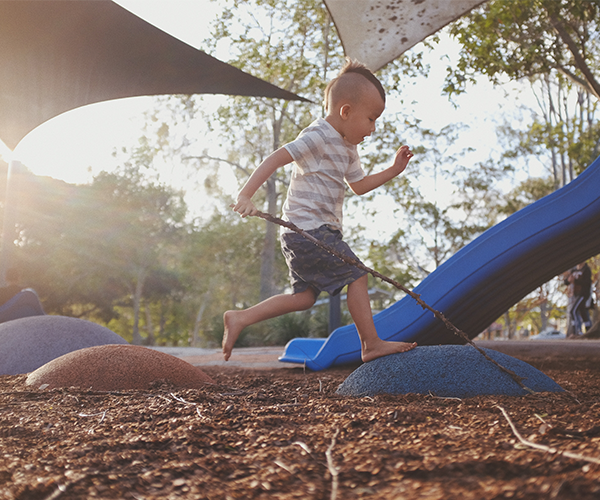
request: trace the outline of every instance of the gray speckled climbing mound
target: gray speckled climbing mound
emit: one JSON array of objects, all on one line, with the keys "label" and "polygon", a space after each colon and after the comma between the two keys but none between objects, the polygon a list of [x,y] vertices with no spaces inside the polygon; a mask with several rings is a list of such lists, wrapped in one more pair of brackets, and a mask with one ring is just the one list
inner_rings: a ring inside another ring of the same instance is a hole
[{"label": "gray speckled climbing mound", "polygon": [[[341,395],[358,396],[372,395],[385,393],[390,394],[431,394],[443,397],[469,397],[481,395],[499,395],[520,396],[529,394],[514,381],[512,377],[501,370],[470,345],[420,346],[408,352],[383,357],[362,365],[349,376],[338,388],[337,393]],[[527,363],[502,353],[489,349],[483,349],[490,358],[523,378],[523,383],[534,392],[559,392],[564,390],[550,378]]]},{"label": "gray speckled climbing mound", "polygon": [[107,328],[86,320],[61,316],[45,315],[17,319],[0,324],[0,375],[12,375],[32,372],[52,360],[72,351],[95,346],[111,344],[128,344],[124,339]]}]

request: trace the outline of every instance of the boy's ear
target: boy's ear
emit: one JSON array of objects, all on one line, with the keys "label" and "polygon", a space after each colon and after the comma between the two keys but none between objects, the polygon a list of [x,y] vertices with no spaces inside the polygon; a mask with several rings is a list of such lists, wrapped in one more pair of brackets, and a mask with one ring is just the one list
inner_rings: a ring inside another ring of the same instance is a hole
[{"label": "boy's ear", "polygon": [[350,104],[347,103],[342,105],[339,110],[340,117],[344,120],[345,120],[348,118],[350,111],[351,107]]}]

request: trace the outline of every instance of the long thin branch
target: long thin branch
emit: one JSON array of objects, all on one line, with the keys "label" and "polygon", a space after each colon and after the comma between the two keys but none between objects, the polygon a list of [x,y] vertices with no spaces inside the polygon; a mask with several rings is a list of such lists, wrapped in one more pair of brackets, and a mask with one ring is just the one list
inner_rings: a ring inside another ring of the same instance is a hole
[{"label": "long thin branch", "polygon": [[577,460],[587,461],[596,464],[600,464],[600,459],[589,457],[567,451],[561,451],[553,447],[548,446],[532,442],[522,437],[509,417],[506,411],[503,407],[496,405],[496,407],[500,409],[512,430],[513,433],[520,442],[524,445],[535,449],[552,454],[564,455],[563,456]]},{"label": "long thin branch", "polygon": [[591,94],[595,94],[594,90],[590,84],[585,80],[579,77],[572,72],[567,68],[561,65],[556,65],[555,67],[557,71],[561,73],[577,85],[578,85],[585,91]]},{"label": "long thin branch", "polygon": [[495,365],[502,371],[508,374],[521,387],[528,392],[532,393],[534,392],[523,384],[523,378],[519,376],[514,372],[502,366],[493,359],[483,350],[474,344],[467,334],[455,326],[440,312],[434,309],[424,302],[419,295],[408,289],[398,282],[366,266],[361,262],[357,260],[339,252],[325,244],[294,224],[290,222],[259,211],[256,216],[268,221],[287,228],[301,235],[316,245],[347,263],[356,267],[390,284],[403,291],[414,299],[423,309],[428,310],[433,313],[435,317],[441,320],[447,328],[473,347],[485,357],[489,361]]},{"label": "long thin branch", "polygon": [[250,175],[250,171],[238,163],[229,160],[224,158],[218,157],[214,157],[206,154],[204,155],[190,156],[186,156],[181,159],[186,160],[207,160],[225,163],[232,167],[236,168],[249,176]]}]

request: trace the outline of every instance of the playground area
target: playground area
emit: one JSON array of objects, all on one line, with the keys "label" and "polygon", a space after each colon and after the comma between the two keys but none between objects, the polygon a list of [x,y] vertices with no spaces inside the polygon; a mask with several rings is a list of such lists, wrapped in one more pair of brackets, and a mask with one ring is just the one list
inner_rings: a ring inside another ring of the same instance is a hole
[{"label": "playground area", "polygon": [[[0,376],[0,500],[140,499],[383,499],[472,500],[509,498],[583,500],[600,498],[600,340],[498,342],[498,348],[538,369],[560,386],[556,392],[530,391],[518,397],[496,392],[469,397],[444,394],[428,385],[423,394],[415,391],[341,395],[337,388],[358,370],[362,346],[353,324],[335,329],[327,339],[299,336],[276,350],[237,350],[227,364],[220,353],[171,352],[193,366],[167,364],[154,350],[141,346],[137,316],[143,303],[151,320],[141,276],[159,269],[166,275],[188,276],[189,267],[163,269],[157,252],[155,264],[136,274],[135,287],[124,286],[127,304],[134,288],[132,344],[103,326],[62,314],[46,314],[36,298],[33,310],[8,317],[0,330],[0,362],[11,369]],[[12,153],[27,134],[53,117],[89,104],[137,96],[215,94],[306,101],[313,97],[301,97],[221,61],[162,31],[113,2],[0,2],[2,84],[0,137]],[[596,100],[600,94],[582,37],[572,37],[552,8],[533,20],[536,36],[531,42],[541,52],[545,45],[537,37],[540,20],[552,28],[548,46],[565,48],[556,62],[584,85],[578,100],[582,126],[567,145],[555,144],[547,153],[569,152],[570,183],[564,166],[560,188],[502,219],[442,263],[410,291],[404,297],[376,314],[374,321],[381,339],[419,343],[411,352],[379,358],[359,367],[381,366],[393,356],[416,356],[422,347],[436,350],[475,338],[514,305],[549,280],[600,253],[600,156],[590,164],[572,164],[571,150],[588,147],[583,131],[584,92]],[[61,238],[57,251],[72,277],[75,257],[82,254],[83,298],[76,306],[88,305],[89,290],[101,290],[85,262],[104,261],[137,263],[137,250],[165,246],[164,262],[186,254],[169,215],[159,225],[141,226],[148,214],[143,218],[108,218],[87,253],[73,227],[46,225]],[[383,54],[382,46],[393,46],[382,33],[396,33],[406,50],[428,35],[420,32],[410,39],[396,25],[426,26],[423,1],[408,2],[422,21],[410,22],[382,3],[345,22],[349,34],[371,33],[381,42],[379,68],[403,53]],[[37,218],[28,226],[17,217],[19,159],[9,156],[2,241],[12,250],[2,256],[1,275],[24,241],[46,252],[56,244],[44,245]],[[465,379],[493,386],[498,372],[483,377],[468,358],[452,355],[427,364],[432,369],[449,360],[462,368],[439,373],[420,364],[404,372],[391,369],[375,372],[375,377],[406,381],[411,373],[428,381],[453,380],[458,371],[466,373]],[[209,276],[224,274],[224,282],[237,281],[241,267],[236,258],[234,274],[201,262],[211,273],[195,282],[215,286]],[[166,381],[167,375],[200,372],[205,376],[193,389]],[[92,373],[95,383],[151,380],[143,389],[95,385],[76,377]],[[71,375],[66,385],[53,386],[40,378],[28,385],[28,374]],[[263,73],[287,83],[287,71],[270,56]],[[343,0],[327,0],[329,13],[349,11]],[[209,151],[202,146],[202,157],[188,155],[187,147],[175,148],[187,160],[206,160]],[[282,144],[283,121],[276,121],[272,144]],[[212,263],[226,241],[222,238],[206,252]],[[203,287],[189,285],[195,300],[209,301]],[[113,238],[114,228],[139,227],[121,239]],[[465,10],[442,17],[433,32],[461,15]],[[329,15],[323,76],[329,69]],[[95,209],[93,228],[100,228],[96,215],[128,212]],[[308,90],[300,81],[307,75],[289,78],[293,88]],[[355,131],[345,126],[336,130],[349,142]],[[590,137],[597,130],[587,98]],[[105,250],[105,240],[117,242],[114,258]],[[303,32],[302,54],[315,53]],[[197,325],[205,304],[193,303]],[[167,235],[161,239],[143,240],[144,232]],[[477,0],[459,2],[467,10],[484,2]],[[367,24],[379,17],[386,23],[377,30]],[[287,64],[288,51],[277,51],[277,61]],[[61,276],[60,267],[50,259],[46,267]],[[575,17],[575,35],[588,19]],[[196,240],[189,239],[189,249],[201,256]],[[485,218],[499,207],[495,202],[486,207]],[[72,210],[73,220],[92,220]],[[281,120],[295,109],[282,106]],[[248,158],[263,156],[262,144]],[[236,292],[235,307],[246,302]],[[571,55],[577,64],[564,68]],[[260,57],[249,66],[259,70]],[[403,120],[412,131],[411,116]],[[360,60],[373,60],[367,52]]]},{"label": "playground area", "polygon": [[[0,469],[0,499],[161,498],[217,499],[300,498],[329,499],[377,498],[478,499],[519,498],[591,499],[600,496],[600,427],[596,421],[600,404],[600,367],[595,359],[567,350],[560,356],[545,350],[518,355],[564,387],[562,393],[538,393],[522,397],[482,396],[462,399],[410,394],[354,398],[335,395],[336,389],[357,366],[342,366],[315,373],[294,365],[280,363],[278,368],[263,368],[269,361],[268,353],[251,352],[238,355],[239,364],[210,363],[200,367],[217,382],[202,389],[183,390],[159,384],[149,390],[101,392],[76,388],[40,390],[25,385],[25,375],[0,376],[0,428],[3,456]],[[526,441],[521,443],[514,430]]]}]

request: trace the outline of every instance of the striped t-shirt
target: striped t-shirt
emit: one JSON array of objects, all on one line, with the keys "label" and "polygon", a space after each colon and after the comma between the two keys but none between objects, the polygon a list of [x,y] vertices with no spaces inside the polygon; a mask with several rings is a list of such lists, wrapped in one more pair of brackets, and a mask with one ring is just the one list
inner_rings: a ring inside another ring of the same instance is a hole
[{"label": "striped t-shirt", "polygon": [[[318,119],[300,133],[297,139],[284,146],[294,160],[291,179],[283,209],[284,218],[304,230],[315,229],[325,224],[341,231],[345,190],[345,182],[353,183],[361,180],[366,176],[361,166],[356,146],[347,142],[325,119]],[[291,231],[284,227],[284,232]]]}]

